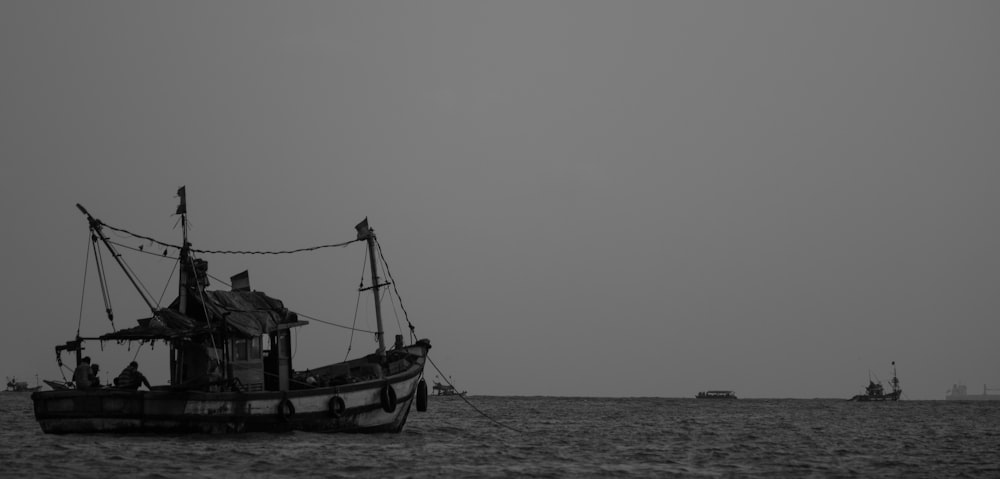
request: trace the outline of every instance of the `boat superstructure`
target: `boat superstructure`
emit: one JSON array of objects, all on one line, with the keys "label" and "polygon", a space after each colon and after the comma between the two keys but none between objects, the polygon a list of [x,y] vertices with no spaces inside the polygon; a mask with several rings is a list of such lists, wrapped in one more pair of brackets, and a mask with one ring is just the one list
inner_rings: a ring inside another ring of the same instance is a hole
[{"label": "boat superstructure", "polygon": [[877,401],[896,401],[900,398],[902,391],[896,372],[895,362],[893,360],[892,365],[892,379],[890,380],[891,392],[886,392],[881,382],[877,378],[873,379],[870,371],[869,385],[866,386],[864,394],[859,394],[854,396],[849,400],[862,402]]}]

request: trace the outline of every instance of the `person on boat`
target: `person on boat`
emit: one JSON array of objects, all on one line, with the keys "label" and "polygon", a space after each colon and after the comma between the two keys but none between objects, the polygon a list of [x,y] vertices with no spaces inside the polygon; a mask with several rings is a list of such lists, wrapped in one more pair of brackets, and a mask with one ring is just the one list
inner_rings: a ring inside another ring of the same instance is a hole
[{"label": "person on boat", "polygon": [[77,389],[87,389],[91,387],[90,372],[91,374],[91,360],[89,356],[81,359],[81,360],[74,371],[73,380]]},{"label": "person on boat", "polygon": [[100,369],[98,364],[95,363],[91,365],[91,370],[89,374],[90,388],[100,388],[101,386],[99,375],[99,371]]},{"label": "person on boat", "polygon": [[120,374],[115,380],[115,384],[117,388],[136,390],[142,385],[146,386],[147,389],[152,389],[146,377],[138,370],[138,365],[136,361],[132,361]]}]

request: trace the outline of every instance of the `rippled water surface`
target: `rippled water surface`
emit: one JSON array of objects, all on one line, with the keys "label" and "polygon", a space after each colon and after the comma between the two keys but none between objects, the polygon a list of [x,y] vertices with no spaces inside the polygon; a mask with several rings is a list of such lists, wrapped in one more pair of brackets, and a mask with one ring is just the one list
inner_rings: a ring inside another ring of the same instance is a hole
[{"label": "rippled water surface", "polygon": [[303,433],[208,436],[43,435],[33,418],[29,394],[0,393],[0,411],[4,425],[0,431],[0,476],[30,477],[600,477],[1000,477],[1000,402],[901,401],[897,403],[853,403],[841,400],[753,400],[721,401],[686,399],[634,398],[470,397],[470,401],[488,415],[520,432],[493,424],[459,399],[431,397],[428,413],[413,412],[402,434],[330,435]]}]

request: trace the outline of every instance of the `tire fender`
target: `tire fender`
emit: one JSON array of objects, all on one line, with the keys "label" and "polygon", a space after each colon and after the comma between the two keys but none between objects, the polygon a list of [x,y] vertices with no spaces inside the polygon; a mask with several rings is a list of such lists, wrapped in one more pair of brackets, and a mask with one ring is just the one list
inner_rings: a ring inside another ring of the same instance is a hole
[{"label": "tire fender", "polygon": [[418,383],[416,401],[417,411],[421,412],[425,412],[427,408],[428,395],[426,383],[424,379],[420,379]]},{"label": "tire fender", "polygon": [[342,417],[346,410],[346,405],[344,401],[341,397],[337,396],[332,396],[328,403],[329,408],[328,409],[330,417],[337,418]]},{"label": "tire fender", "polygon": [[382,388],[380,392],[380,400],[382,408],[385,412],[392,413],[396,408],[397,396],[395,390],[390,384],[386,383]]},{"label": "tire fender", "polygon": [[295,411],[294,406],[289,399],[285,397],[278,403],[277,410],[279,417],[282,422],[288,422],[293,415],[294,417]]}]

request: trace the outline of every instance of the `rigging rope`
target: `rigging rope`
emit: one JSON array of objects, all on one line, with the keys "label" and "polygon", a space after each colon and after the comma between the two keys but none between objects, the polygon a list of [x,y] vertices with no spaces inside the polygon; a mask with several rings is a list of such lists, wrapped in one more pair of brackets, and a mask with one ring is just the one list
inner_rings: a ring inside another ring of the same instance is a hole
[{"label": "rigging rope", "polygon": [[111,304],[109,288],[106,277],[103,263],[103,259],[98,246],[98,238],[96,234],[92,234],[91,236],[95,253],[95,261],[101,289],[102,293],[102,297],[108,318],[112,325],[114,331],[113,314]]},{"label": "rigging rope", "polygon": [[416,340],[415,328],[408,318],[408,314],[403,304],[402,299],[398,292],[395,281],[392,276],[387,263],[382,252],[381,246],[376,237],[375,243],[389,282],[391,283],[396,296],[399,301],[400,307],[404,314],[404,318],[408,324],[412,340]]},{"label": "rigging rope", "polygon": [[108,240],[110,241],[108,242],[118,247],[119,247],[131,250],[137,252],[152,256],[163,257],[169,259],[179,260],[179,257],[169,256],[165,253],[169,252],[165,250],[163,254],[147,251],[141,246],[138,248],[133,247],[117,242]]},{"label": "rigging rope", "polygon": [[[211,329],[211,324],[204,296],[203,287],[197,287],[200,302],[202,306],[206,324]],[[222,361],[219,355],[219,349],[215,340],[215,335],[214,332],[208,335],[211,341],[213,354],[215,357],[215,361],[222,365]],[[188,262],[191,268],[191,276],[197,284],[198,282],[197,272],[194,263],[195,258],[191,256]],[[225,318],[223,318],[222,323],[223,331],[225,327]],[[181,306],[186,308],[186,304]]]},{"label": "rigging rope", "polygon": [[363,290],[364,276],[367,266],[366,258],[363,257],[361,277],[357,294],[355,311],[352,323],[351,332],[349,338],[349,342],[344,361],[346,361],[349,356],[352,349],[355,327],[357,322],[362,290]]},{"label": "rigging rope", "polygon": [[162,302],[174,274],[178,270],[179,260],[175,261],[170,274],[166,282],[163,290],[157,302],[157,307],[161,307]]},{"label": "rigging rope", "polygon": [[[343,247],[355,242],[362,241],[359,239],[355,239],[346,242],[321,245],[290,250],[271,251],[235,250],[204,250],[191,248],[189,251],[204,254],[237,254],[260,255],[270,255],[291,254],[328,248],[337,247]],[[146,240],[164,247],[180,250],[181,246],[176,245],[160,241],[148,236],[142,235],[101,222],[103,226],[109,229],[135,237]]]},{"label": "rigging rope", "polygon": [[88,237],[86,258],[85,261],[85,266],[81,296],[80,305],[79,315],[78,320],[78,328],[76,334],[78,338],[80,335],[80,330],[82,325],[83,307],[84,309],[85,295],[87,278],[87,274],[89,270],[89,261],[91,246],[90,238]]},{"label": "rigging rope", "polygon": [[[312,251],[326,248],[343,247],[362,240],[356,239],[349,241],[288,250],[271,251],[251,250],[209,250],[189,248],[190,253],[211,254],[273,255],[290,254]],[[169,248],[181,250],[181,246],[165,242],[121,228],[110,225],[101,221],[102,226],[113,231],[117,234],[128,235],[167,248],[162,254],[147,251],[141,247],[137,248],[116,242],[108,242],[120,247],[145,254],[179,260],[179,258],[168,255]],[[408,318],[408,314],[403,304],[379,243],[376,238],[376,247],[388,280],[393,286],[394,292],[409,328],[411,338],[416,341],[415,328]],[[354,331],[369,333],[377,335],[377,332],[356,328],[357,318],[361,295],[359,291],[353,323],[350,327],[326,321],[300,313],[299,315],[318,322],[350,330],[351,334],[347,353],[349,356],[353,343],[353,335]],[[363,280],[368,261],[364,261],[363,266],[361,286],[359,290],[363,288]],[[151,299],[152,295],[144,284],[140,283],[141,287]],[[392,305],[397,321],[397,326],[402,329],[396,312],[394,301]],[[166,291],[166,286],[157,304],[159,306]],[[229,284],[213,276],[208,276],[223,284]],[[105,304],[109,304],[111,298],[106,294]],[[171,279],[176,269],[176,263],[170,275]],[[95,254],[100,253],[95,244]],[[102,276],[102,290],[104,290],[103,275]],[[82,320],[82,299],[81,301],[81,322]],[[197,273],[193,271],[193,276],[197,278]],[[205,306],[202,297],[203,309]],[[383,298],[377,298],[378,302]],[[110,316],[110,305],[108,309]]]},{"label": "rigging rope", "polygon": [[[325,324],[354,331],[374,334],[376,332],[343,325],[327,321],[295,311],[299,316]],[[165,294],[170,285],[170,282],[179,264],[179,258],[170,256],[166,256],[166,258],[178,260],[176,261],[159,300],[156,304],[160,305]],[[130,247],[113,241],[112,244],[140,253],[159,257],[163,257],[161,254],[149,252],[142,249]],[[233,286],[225,280],[217,277],[209,273],[205,274],[218,283],[230,288]],[[357,313],[357,305],[356,307],[355,316]],[[88,255],[90,250],[88,249]]]},{"label": "rigging rope", "polygon": [[323,320],[301,313],[297,311],[295,313],[299,316],[325,324],[349,330],[359,332],[375,334],[377,332],[361,329],[355,328],[351,326],[347,326]]},{"label": "rigging rope", "polygon": [[[396,302],[392,300],[392,298],[390,295],[390,304],[392,307],[394,317],[397,323],[397,327],[399,331],[402,331],[402,326],[400,322],[399,315],[396,309]],[[387,295],[391,293],[387,289],[386,293]]]},{"label": "rigging rope", "polygon": [[[121,258],[121,263],[123,268],[127,270],[127,271],[133,279],[135,284],[137,285],[137,289],[141,289],[140,295],[144,295],[148,302],[152,303],[153,294],[152,294],[142,281],[138,274],[134,271],[130,265]],[[121,256],[119,253],[118,255],[120,258]]]}]

